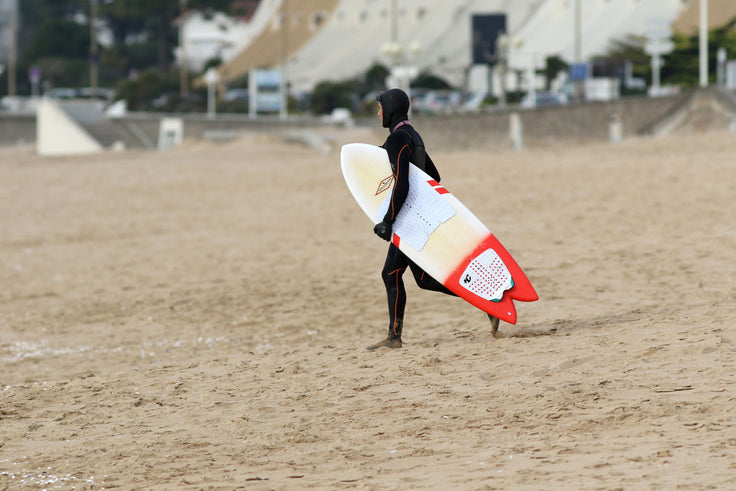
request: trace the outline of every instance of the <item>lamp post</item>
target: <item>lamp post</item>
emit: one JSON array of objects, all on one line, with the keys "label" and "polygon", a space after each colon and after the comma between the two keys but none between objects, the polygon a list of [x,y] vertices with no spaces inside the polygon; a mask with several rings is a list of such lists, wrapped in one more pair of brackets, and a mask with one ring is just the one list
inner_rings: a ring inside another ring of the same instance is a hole
[{"label": "lamp post", "polygon": [[[582,61],[582,11],[581,0],[575,0],[574,25],[574,62],[578,67]],[[584,91],[583,80],[575,80],[575,99],[579,101],[582,100]]]},{"label": "lamp post", "polygon": [[98,0],[91,0],[90,31],[90,77],[91,97],[93,100],[97,100],[98,84],[99,54],[97,36]]},{"label": "lamp post", "polygon": [[281,79],[279,89],[280,106],[279,111],[279,117],[286,120],[288,116],[288,77],[289,41],[289,0],[284,0],[282,15],[281,31],[282,35],[281,40]]},{"label": "lamp post", "polygon": [[509,37],[505,32],[498,34],[496,41],[496,50],[497,64],[499,75],[500,90],[498,107],[505,108],[507,103],[506,98],[506,78],[507,70],[508,52],[510,41]]},{"label": "lamp post", "polygon": [[700,87],[708,87],[708,0],[700,0],[700,18],[699,41],[700,73]]},{"label": "lamp post", "polygon": [[216,103],[216,90],[219,79],[219,75],[215,69],[211,67],[205,73],[204,79],[207,84],[208,93],[207,104],[207,119],[215,119]]},{"label": "lamp post", "polygon": [[499,101],[498,107],[505,108],[507,103],[506,94],[506,79],[509,66],[509,61],[511,49],[514,48],[516,54],[523,43],[519,38],[511,36],[504,32],[499,32],[496,41],[496,58],[499,75],[500,88]]},{"label": "lamp post", "polygon": [[8,95],[12,97],[16,95],[16,76],[17,54],[17,15],[18,3],[13,4],[11,1],[10,10],[10,35],[8,61]]},{"label": "lamp post", "polygon": [[418,75],[418,69],[413,62],[417,57],[422,49],[421,45],[417,42],[412,42],[408,47],[408,57],[403,45],[398,40],[398,0],[391,0],[391,5],[390,42],[385,43],[381,46],[381,50],[388,59],[391,72],[390,76],[394,83],[411,97],[410,90],[410,81]]},{"label": "lamp post", "polygon": [[409,57],[405,53],[404,47],[397,42],[393,42],[384,44],[381,49],[385,56],[389,59],[392,83],[406,92],[411,98],[410,87],[411,79],[418,75],[418,67],[413,62],[422,50],[421,45],[417,42],[412,42],[408,48]]},{"label": "lamp post", "polygon": [[178,32],[180,48],[180,94],[183,100],[188,96],[188,62],[186,45],[186,41],[184,35],[184,26],[185,22],[184,15],[186,4],[186,0],[179,0],[180,8],[180,19]]}]

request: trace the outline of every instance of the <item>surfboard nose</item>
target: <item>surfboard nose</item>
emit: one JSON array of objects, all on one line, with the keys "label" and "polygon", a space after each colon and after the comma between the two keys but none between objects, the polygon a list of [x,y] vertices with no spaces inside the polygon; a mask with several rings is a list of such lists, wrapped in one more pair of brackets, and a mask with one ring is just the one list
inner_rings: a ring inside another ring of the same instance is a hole
[{"label": "surfboard nose", "polygon": [[356,158],[359,153],[361,148],[360,144],[353,143],[349,143],[342,146],[340,156],[341,163],[344,163],[353,159]]}]

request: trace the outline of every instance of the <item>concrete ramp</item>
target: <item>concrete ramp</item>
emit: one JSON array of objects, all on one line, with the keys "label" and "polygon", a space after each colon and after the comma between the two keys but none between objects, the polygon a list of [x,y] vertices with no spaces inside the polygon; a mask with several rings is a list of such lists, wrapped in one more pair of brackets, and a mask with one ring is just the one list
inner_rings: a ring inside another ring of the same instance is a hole
[{"label": "concrete ramp", "polygon": [[665,114],[643,129],[640,133],[658,136],[676,134],[686,134],[717,130],[731,129],[736,119],[736,96],[726,90],[717,88],[707,88],[705,89],[697,89],[687,94]]},{"label": "concrete ramp", "polygon": [[58,101],[51,99],[43,99],[38,111],[37,140],[40,155],[69,155],[90,153],[110,148],[116,149],[145,148],[150,147],[135,130],[135,124],[126,126],[119,121],[108,117],[104,112],[102,104],[94,101],[81,100]]},{"label": "concrete ramp", "polygon": [[116,128],[107,118],[104,113],[101,105],[92,101],[69,101],[61,104],[61,108],[104,148],[108,148],[117,142],[122,141],[122,137],[118,133]]},{"label": "concrete ramp", "polygon": [[42,99],[38,105],[37,114],[37,151],[40,156],[60,156],[89,154],[103,151],[104,147],[65,111],[58,102],[51,99]]}]

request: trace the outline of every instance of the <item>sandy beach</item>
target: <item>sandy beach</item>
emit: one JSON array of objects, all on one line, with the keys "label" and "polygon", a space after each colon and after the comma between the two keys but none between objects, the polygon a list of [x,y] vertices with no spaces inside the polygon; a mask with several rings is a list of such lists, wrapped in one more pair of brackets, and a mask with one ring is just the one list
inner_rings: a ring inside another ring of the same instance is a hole
[{"label": "sandy beach", "polygon": [[403,349],[369,352],[364,348],[384,337],[388,321],[381,273],[386,247],[350,195],[339,169],[339,145],[350,142],[383,143],[383,131],[334,129],[329,152],[254,134],[229,143],[189,142],[171,152],[131,152],[42,159],[30,148],[0,148],[0,489],[456,489],[730,489],[736,481],[736,135],[718,132],[499,153],[447,152],[427,146],[442,175],[444,185],[484,221],[524,269],[541,298],[535,303],[517,303],[518,324],[501,324],[499,338],[492,337],[486,314],[459,299],[419,290],[407,274],[408,299]]}]

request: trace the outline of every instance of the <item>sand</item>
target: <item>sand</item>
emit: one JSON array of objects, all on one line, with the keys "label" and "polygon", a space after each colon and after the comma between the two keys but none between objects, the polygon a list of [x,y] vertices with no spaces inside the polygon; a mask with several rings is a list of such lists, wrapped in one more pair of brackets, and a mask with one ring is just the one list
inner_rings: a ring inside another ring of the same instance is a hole
[{"label": "sand", "polygon": [[[541,297],[536,303],[517,303],[518,324],[501,324],[501,338],[492,338],[487,316],[462,300],[419,290],[409,277],[403,349],[368,352],[365,347],[385,337],[388,320],[380,270],[387,250],[348,192],[340,172],[337,146],[330,153],[254,135],[226,144],[192,142],[167,153],[126,152],[71,158],[40,159],[28,148],[0,150],[0,489],[462,489],[728,489],[736,482],[736,304],[736,136],[725,132],[652,139],[629,139],[619,145],[601,144],[489,154],[430,151],[443,176],[443,183],[487,224],[523,267]],[[382,143],[383,132],[335,129],[334,142]]]}]

